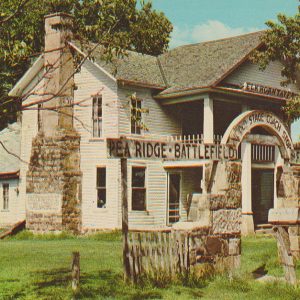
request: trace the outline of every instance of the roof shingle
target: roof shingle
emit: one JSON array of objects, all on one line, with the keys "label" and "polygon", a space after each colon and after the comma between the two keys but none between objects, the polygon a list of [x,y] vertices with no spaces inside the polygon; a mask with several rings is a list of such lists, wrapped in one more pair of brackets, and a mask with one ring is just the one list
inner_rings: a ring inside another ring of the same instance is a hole
[{"label": "roof shingle", "polygon": [[138,53],[132,51],[128,51],[126,56],[119,58],[115,58],[110,62],[103,61],[103,49],[100,45],[93,51],[93,56],[96,63],[117,79],[134,82],[165,88],[161,94],[167,94],[189,89],[207,87],[211,86],[231,70],[245,58],[251,52],[260,45],[260,36],[264,33],[262,31],[252,33],[218,40],[189,45],[181,46],[171,50],[157,57]]}]

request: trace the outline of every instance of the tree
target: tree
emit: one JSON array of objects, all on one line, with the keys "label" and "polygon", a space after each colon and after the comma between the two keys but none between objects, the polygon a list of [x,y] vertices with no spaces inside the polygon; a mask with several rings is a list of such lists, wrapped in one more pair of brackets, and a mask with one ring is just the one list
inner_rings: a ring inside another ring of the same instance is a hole
[{"label": "tree", "polygon": [[118,54],[123,53],[123,49],[132,50],[146,54],[159,55],[167,49],[172,29],[172,25],[163,13],[155,11],[150,2],[141,1],[139,9],[137,5],[137,0],[48,0],[41,1],[31,0],[2,0],[0,10],[0,117],[0,130],[11,120],[15,117],[15,112],[20,108],[17,102],[7,98],[7,93],[29,67],[31,58],[43,51],[44,39],[44,15],[56,12],[66,12],[74,15],[74,37],[82,43],[89,41],[100,43],[105,47],[106,59],[110,59],[113,53]]},{"label": "tree", "polygon": [[[300,86],[300,15],[300,5],[299,10],[295,16],[289,17],[283,14],[278,14],[278,22],[269,21],[265,23],[269,28],[262,37],[263,48],[255,52],[253,58],[255,62],[259,63],[261,69],[265,69],[269,62],[277,60],[281,61],[283,64],[283,68],[281,74],[285,79],[280,83],[284,86],[291,83],[294,83]],[[300,117],[300,98],[296,97],[289,100],[284,109],[289,121],[294,121]]]}]

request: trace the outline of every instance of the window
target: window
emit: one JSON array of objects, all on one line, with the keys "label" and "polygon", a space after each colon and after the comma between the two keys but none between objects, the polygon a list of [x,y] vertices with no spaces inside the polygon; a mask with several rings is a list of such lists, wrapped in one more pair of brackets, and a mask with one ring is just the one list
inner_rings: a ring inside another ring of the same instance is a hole
[{"label": "window", "polygon": [[102,96],[96,96],[94,97],[93,98],[93,120],[93,137],[101,137],[102,135]]},{"label": "window", "polygon": [[131,99],[131,133],[134,134],[141,134],[142,112],[141,114],[141,100],[135,99]]},{"label": "window", "polygon": [[106,208],[106,168],[104,167],[100,167],[102,168],[97,168],[97,183],[96,181],[97,187],[97,207],[100,208]]},{"label": "window", "polygon": [[132,210],[142,211],[146,210],[146,195],[145,178],[145,174],[146,168],[144,167],[133,167],[132,170]]},{"label": "window", "polygon": [[3,189],[3,210],[8,210],[9,206],[9,184],[7,183],[5,183],[2,185]]}]

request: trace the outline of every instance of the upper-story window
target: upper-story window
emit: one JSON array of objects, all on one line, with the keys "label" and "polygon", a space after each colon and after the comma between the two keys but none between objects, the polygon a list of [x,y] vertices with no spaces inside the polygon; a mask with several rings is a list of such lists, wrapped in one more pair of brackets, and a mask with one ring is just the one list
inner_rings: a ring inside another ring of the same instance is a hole
[{"label": "upper-story window", "polygon": [[9,208],[9,184],[7,183],[3,183],[2,187],[3,189],[3,210],[8,210]]},{"label": "upper-story window", "polygon": [[142,113],[141,108],[142,110],[141,100],[136,98],[132,98],[131,101],[131,133],[134,134],[141,134],[142,117]]},{"label": "upper-story window", "polygon": [[93,97],[93,109],[92,113],[93,127],[93,137],[101,137],[103,133],[102,111],[102,96],[98,95]]}]

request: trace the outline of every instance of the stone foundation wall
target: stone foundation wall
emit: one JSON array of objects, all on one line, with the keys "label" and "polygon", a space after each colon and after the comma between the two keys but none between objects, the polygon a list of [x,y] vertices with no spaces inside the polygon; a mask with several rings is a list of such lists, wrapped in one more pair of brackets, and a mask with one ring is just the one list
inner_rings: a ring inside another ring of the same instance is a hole
[{"label": "stone foundation wall", "polygon": [[39,232],[60,231],[64,230],[76,233],[80,232],[81,228],[81,179],[82,175],[80,169],[80,137],[74,132],[64,132],[54,137],[46,137],[39,135],[32,141],[32,151],[29,168],[27,174],[27,209],[26,214],[27,224],[27,228],[35,232]]}]

